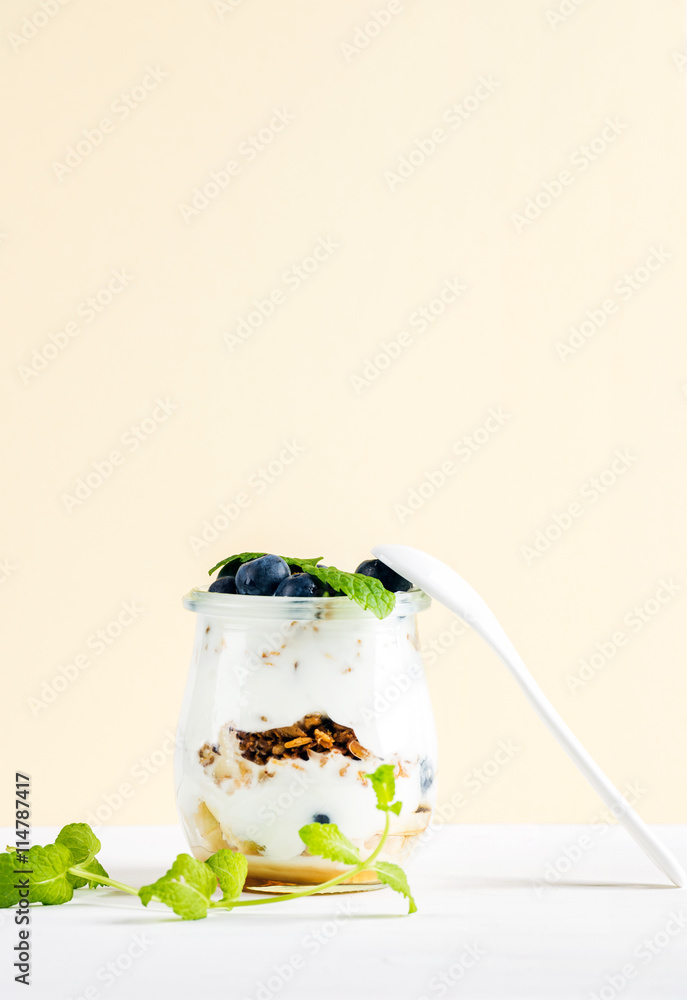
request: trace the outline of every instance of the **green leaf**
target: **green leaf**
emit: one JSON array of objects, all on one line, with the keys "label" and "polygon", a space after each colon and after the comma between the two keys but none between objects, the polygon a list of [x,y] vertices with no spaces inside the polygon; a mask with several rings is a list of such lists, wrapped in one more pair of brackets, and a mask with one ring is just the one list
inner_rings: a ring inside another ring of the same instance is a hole
[{"label": "green leaf", "polygon": [[263,555],[266,553],[246,552],[241,553],[230,556],[220,561],[207,572],[210,576],[217,570],[226,564],[233,561],[246,562]]},{"label": "green leaf", "polygon": [[[79,865],[80,869],[109,879],[109,874],[104,868],[97,858],[93,858],[89,863]],[[86,879],[69,872],[68,877],[74,888],[80,888],[88,884],[88,889],[104,888],[100,882]]]},{"label": "green leaf", "polygon": [[301,558],[281,557],[286,561],[290,568],[300,569],[304,571],[306,566],[316,565],[322,560],[323,556],[318,557],[302,559]]},{"label": "green leaf", "polygon": [[314,576],[333,590],[340,591],[367,611],[371,610],[377,618],[382,619],[391,613],[395,605],[396,597],[394,593],[386,589],[379,579],[356,573],[347,573],[332,567],[319,566],[312,562],[301,565],[304,571]]},{"label": "green leaf", "polygon": [[27,868],[31,870],[29,887],[30,893],[29,898],[30,902],[40,902],[46,905],[58,905],[69,901],[73,895],[73,886],[68,875],[68,869],[73,863],[71,851],[61,843],[43,847],[35,845],[29,849]]},{"label": "green leaf", "polygon": [[223,894],[222,903],[231,902],[240,896],[247,874],[247,861],[243,854],[227,849],[222,849],[206,860],[205,864],[211,868],[217,879]]},{"label": "green leaf", "polygon": [[199,919],[206,916],[210,898],[216,887],[216,877],[212,870],[205,864],[187,854],[180,854],[166,874],[152,884],[140,888],[139,895],[144,905],[148,905],[151,899],[155,898],[171,908],[176,914],[184,919]]},{"label": "green leaf", "polygon": [[377,808],[383,811],[390,811],[398,815],[402,806],[401,802],[392,804],[395,793],[394,767],[389,764],[384,764],[379,766],[374,773],[365,775],[370,779],[377,797]]},{"label": "green leaf", "polygon": [[[68,848],[72,855],[72,865],[102,876],[109,877],[105,869],[95,857],[101,848],[101,844],[89,825],[84,823],[75,823],[65,826],[59,833],[55,842]],[[99,883],[89,881],[70,872],[67,877],[74,888],[80,888],[87,885],[92,889],[98,887]]]},{"label": "green leaf", "polygon": [[45,847],[35,845],[26,852],[26,864],[18,863],[16,851],[0,855],[0,908],[16,905],[19,900],[19,884],[28,878],[29,903],[40,902],[46,905],[56,905],[67,902],[72,898],[74,888],[67,870],[72,864],[72,854],[64,845],[56,844]]},{"label": "green leaf", "polygon": [[299,835],[312,855],[316,855],[334,861],[350,865],[355,865],[361,862],[359,851],[341,832],[336,824],[324,824],[314,823],[302,827],[299,831]]},{"label": "green leaf", "polygon": [[[0,855],[0,908],[8,908],[16,905],[19,900],[19,890],[14,886],[18,881],[28,876],[16,873],[21,870],[23,866],[17,863],[16,857],[16,853],[4,853]],[[30,867],[27,863],[26,867],[27,871]]]},{"label": "green leaf", "polygon": [[377,862],[374,866],[374,870],[381,881],[406,897],[409,901],[409,913],[413,913],[417,911],[417,907],[413,898],[407,879],[405,872],[398,866],[394,864],[385,862]]},{"label": "green leaf", "polygon": [[[226,558],[219,562],[208,571],[209,576],[217,570],[228,563],[236,561],[240,563],[244,563],[268,554],[264,552],[243,552]],[[324,557],[320,556],[319,557],[302,559],[297,558],[279,557],[284,559],[290,567],[302,568],[306,565],[315,564]]]},{"label": "green leaf", "polygon": [[72,864],[82,866],[89,863],[95,856],[101,848],[101,844],[89,825],[85,823],[73,823],[62,828],[56,838],[55,843],[61,844],[70,850],[73,859]]}]

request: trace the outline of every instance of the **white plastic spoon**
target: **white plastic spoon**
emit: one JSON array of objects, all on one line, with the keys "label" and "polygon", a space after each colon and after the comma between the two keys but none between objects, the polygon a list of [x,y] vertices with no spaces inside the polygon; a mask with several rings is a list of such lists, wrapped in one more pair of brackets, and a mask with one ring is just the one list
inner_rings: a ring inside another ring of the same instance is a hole
[{"label": "white plastic spoon", "polygon": [[536,712],[584,776],[643,850],[674,884],[683,888],[687,883],[687,876],[675,857],[656,837],[588,753],[551,704],[531,675],[495,616],[473,588],[446,564],[420,550],[404,545],[381,545],[372,549],[374,556],[453,611],[482,637],[503,660]]}]

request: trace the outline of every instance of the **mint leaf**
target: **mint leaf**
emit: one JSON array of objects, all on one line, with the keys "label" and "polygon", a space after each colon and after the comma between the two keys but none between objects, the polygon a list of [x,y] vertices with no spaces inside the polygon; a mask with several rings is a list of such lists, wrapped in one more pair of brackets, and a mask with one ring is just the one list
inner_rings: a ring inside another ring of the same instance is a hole
[{"label": "mint leaf", "polygon": [[302,570],[304,572],[310,572],[304,568],[307,566],[315,565],[320,562],[323,556],[305,559],[286,557],[281,557],[286,561],[290,568],[294,568]]},{"label": "mint leaf", "polygon": [[[109,875],[97,858],[93,858],[90,862],[85,863],[78,866],[81,870],[89,872],[95,875],[99,875],[105,878],[109,878]],[[95,889],[104,886],[99,882],[86,879],[69,872],[68,877],[74,888],[80,888],[88,884],[88,889]]]},{"label": "mint leaf", "polygon": [[417,907],[413,898],[407,879],[405,872],[398,866],[394,864],[385,862],[378,862],[374,864],[374,870],[380,880],[391,887],[391,888],[405,896],[409,901],[409,913],[413,913],[417,911]]},{"label": "mint leaf", "polygon": [[311,854],[350,865],[355,865],[361,862],[359,851],[341,832],[336,824],[324,824],[314,823],[302,827],[299,831],[299,835]]},{"label": "mint leaf", "polygon": [[45,847],[35,846],[29,848],[27,870],[31,872],[29,876],[29,902],[40,902],[46,905],[58,905],[69,901],[73,895],[73,887],[68,875],[68,869],[73,864],[71,851],[62,844],[53,844]]},{"label": "mint leaf", "polygon": [[[109,877],[107,872],[95,857],[102,845],[88,824],[82,823],[75,823],[64,826],[57,836],[55,843],[64,845],[71,852],[72,858],[72,865],[105,877]],[[88,884],[90,888],[96,888],[98,883],[90,882],[82,877],[68,872],[68,878],[73,888],[80,888]]]},{"label": "mint leaf", "polygon": [[206,860],[205,864],[214,872],[223,894],[222,903],[230,902],[238,898],[241,893],[247,874],[247,861],[243,854],[227,849],[222,849]]},{"label": "mint leaf", "polygon": [[319,566],[312,562],[302,564],[303,571],[311,574],[331,588],[342,592],[366,610],[371,610],[377,618],[382,619],[391,613],[395,605],[396,595],[384,587],[380,580],[362,574],[345,572],[332,567]]},{"label": "mint leaf", "polygon": [[[6,908],[14,906],[19,902],[19,889],[15,887],[15,883],[26,878],[26,874],[16,874],[24,867],[16,862],[16,853],[4,853],[0,855],[0,908]],[[27,873],[31,867],[27,864],[26,867]]]},{"label": "mint leaf", "polygon": [[89,825],[85,823],[73,823],[62,828],[56,838],[55,843],[61,844],[69,849],[72,854],[72,864],[82,866],[89,863],[95,856],[101,848],[101,844]]},{"label": "mint leaf", "polygon": [[398,802],[392,804],[395,793],[395,788],[394,769],[392,765],[386,764],[379,766],[374,773],[365,775],[370,779],[377,797],[377,808],[383,811],[389,811],[398,815],[402,807],[402,803]]},{"label": "mint leaf", "polygon": [[168,906],[179,916],[185,919],[199,919],[206,916],[210,898],[216,888],[216,878],[212,870],[205,864],[187,854],[180,854],[166,874],[152,884],[140,888],[139,895],[145,907],[154,898]]},{"label": "mint leaf", "polygon": [[259,557],[265,554],[260,552],[244,552],[230,556],[220,561],[207,572],[210,576],[217,570],[226,564],[235,560],[239,560],[243,563]]},{"label": "mint leaf", "polygon": [[[243,552],[226,558],[218,563],[207,572],[210,576],[216,570],[230,562],[237,561],[244,563],[268,554],[264,552]],[[305,565],[318,562],[323,558],[322,556],[304,559],[282,557],[290,567],[301,568]]]}]

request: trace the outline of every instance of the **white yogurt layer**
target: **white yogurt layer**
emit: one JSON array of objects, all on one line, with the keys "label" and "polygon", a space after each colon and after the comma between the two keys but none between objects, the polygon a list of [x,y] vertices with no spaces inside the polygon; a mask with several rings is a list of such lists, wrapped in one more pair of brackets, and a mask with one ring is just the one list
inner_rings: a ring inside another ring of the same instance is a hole
[{"label": "white yogurt layer", "polygon": [[[378,762],[354,760],[339,753],[311,754],[308,760],[271,760],[267,765],[261,766],[241,758],[236,737],[223,734],[220,743],[222,754],[214,765],[198,766],[188,785],[188,807],[194,809],[202,801],[218,821],[224,838],[230,844],[252,842],[261,846],[261,856],[288,859],[301,855],[305,847],[297,832],[301,827],[316,820],[336,823],[359,847],[382,830],[384,818],[376,807],[376,798],[369,782],[364,777],[365,772],[375,768]],[[420,804],[421,797],[418,767],[405,764],[407,776],[397,778],[397,796],[403,803],[401,815],[393,818],[392,832],[416,832],[419,820],[413,816]]]}]

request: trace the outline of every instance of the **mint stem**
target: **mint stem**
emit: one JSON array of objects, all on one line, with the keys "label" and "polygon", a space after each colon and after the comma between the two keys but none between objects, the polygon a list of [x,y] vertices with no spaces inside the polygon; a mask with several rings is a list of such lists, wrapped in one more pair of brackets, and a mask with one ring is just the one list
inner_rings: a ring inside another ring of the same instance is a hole
[{"label": "mint stem", "polygon": [[341,883],[358,873],[371,867],[374,861],[380,853],[388,836],[390,823],[390,814],[387,810],[385,814],[385,826],[379,843],[373,852],[365,859],[342,874],[323,883],[290,893],[281,895],[262,898],[224,903],[220,901],[210,904],[214,907],[232,909],[235,907],[261,905],[288,901],[317,893]]},{"label": "mint stem", "polygon": [[[360,872],[370,868],[382,850],[388,836],[390,823],[390,812],[385,813],[385,826],[378,845],[368,857],[338,876],[327,881],[305,889],[286,894],[266,897],[262,898],[224,903],[220,901],[209,904],[214,908],[227,908],[232,909],[239,906],[252,906],[283,902],[307,896],[327,889],[343,882]],[[92,873],[77,866],[69,867],[69,872],[76,876],[111,887],[132,895],[139,896],[138,890],[122,882]]]},{"label": "mint stem", "polygon": [[87,879],[87,880],[112,887],[132,895],[138,896],[138,891],[134,888],[124,883],[96,874],[90,872],[77,866],[73,866],[68,869],[70,873],[78,877]]}]

